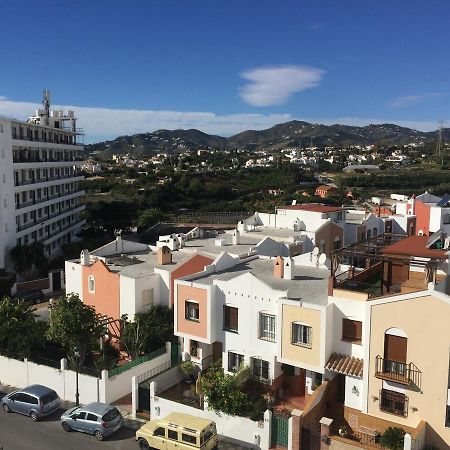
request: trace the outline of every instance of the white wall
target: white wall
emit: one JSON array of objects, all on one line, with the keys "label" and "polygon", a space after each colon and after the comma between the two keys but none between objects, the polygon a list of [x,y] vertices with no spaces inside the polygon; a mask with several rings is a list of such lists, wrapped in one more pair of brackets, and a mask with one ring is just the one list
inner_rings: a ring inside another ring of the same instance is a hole
[{"label": "white wall", "polygon": [[0,217],[0,268],[4,268],[7,263],[9,251],[16,245],[15,199],[14,196],[14,180],[13,159],[12,144],[11,123],[9,120],[0,118],[0,206],[1,210]]},{"label": "white wall", "polygon": [[442,208],[434,206],[433,205],[430,209],[430,219],[429,226],[430,234],[439,230],[443,225],[443,219],[444,215],[449,214],[450,214],[450,208]]},{"label": "white wall", "polygon": [[[259,313],[264,312],[277,316],[278,312],[277,299],[286,295],[286,292],[272,290],[272,289],[249,273],[229,281],[216,281],[217,289],[215,297],[217,301],[216,309],[217,313],[212,315],[215,325],[217,340],[223,342],[223,369],[228,370],[228,351],[244,355],[244,363],[250,366],[250,357],[257,357],[269,362],[270,377],[274,379],[281,374],[280,364],[275,363],[277,351],[277,343],[259,339]],[[223,331],[223,305],[239,307],[238,323],[238,333]]]},{"label": "white wall", "polygon": [[74,293],[79,295],[80,299],[83,300],[82,289],[82,266],[81,264],[69,261],[65,262],[66,285],[65,290],[66,288],[66,294]]},{"label": "white wall", "polygon": [[268,450],[270,446],[271,413],[266,411],[263,421],[257,422],[253,421],[248,418],[227,415],[222,413],[220,415],[211,410],[208,410],[206,404],[204,410],[199,409],[158,397],[154,393],[158,391],[156,383],[152,381],[150,390],[151,400],[151,415],[152,419],[162,418],[174,411],[192,415],[215,421],[217,428],[217,433],[226,440],[237,443],[246,447],[255,449]]},{"label": "white wall", "polygon": [[363,401],[363,379],[361,379],[349,376],[345,376],[345,406],[356,409],[361,410]]}]

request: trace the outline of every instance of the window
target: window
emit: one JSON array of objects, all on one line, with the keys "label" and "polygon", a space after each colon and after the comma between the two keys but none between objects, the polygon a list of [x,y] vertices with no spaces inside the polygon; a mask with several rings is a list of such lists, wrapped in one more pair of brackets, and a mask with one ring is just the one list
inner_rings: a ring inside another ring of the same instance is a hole
[{"label": "window", "polygon": [[354,320],[346,319],[344,318],[342,321],[342,340],[357,343],[361,343],[362,339],[362,322]]},{"label": "window", "polygon": [[272,341],[270,342],[275,342],[276,324],[275,320],[275,316],[267,314],[260,313],[260,333],[259,338],[265,340]]},{"label": "window", "polygon": [[197,444],[197,440],[196,436],[189,435],[185,433],[182,433],[182,441],[185,442],[196,445]]},{"label": "window", "polygon": [[244,362],[244,357],[243,355],[232,352],[228,352],[228,371],[231,372],[236,372],[243,366]]},{"label": "window", "polygon": [[199,355],[199,345],[198,341],[192,340],[190,342],[190,349],[189,347],[191,357],[198,357]]},{"label": "window", "polygon": [[223,327],[225,330],[238,332],[238,308],[234,307],[226,306],[224,306],[224,323]]},{"label": "window", "polygon": [[199,321],[199,304],[191,301],[186,301],[185,308],[185,318],[188,320],[195,321]]},{"label": "window", "polygon": [[325,241],[323,240],[321,240],[319,244],[319,249],[320,253],[325,253],[326,248],[325,245]]},{"label": "window", "polygon": [[269,381],[269,362],[261,359],[259,358],[253,358],[251,359],[252,365],[251,363],[252,369],[252,376],[257,379],[263,381]]},{"label": "window", "polygon": [[94,422],[98,421],[97,420],[97,416],[94,414],[88,413],[87,416],[86,420]]},{"label": "window", "polygon": [[336,216],[337,221],[341,221],[343,217],[343,213],[342,212],[338,212],[340,213],[337,213],[337,218]]},{"label": "window", "polygon": [[334,241],[334,250],[336,250],[340,248],[341,248],[341,242],[339,238],[340,237],[336,237]]},{"label": "window", "polygon": [[160,427],[156,428],[156,429],[153,434],[156,436],[160,436],[165,437],[165,428],[163,427]]},{"label": "window", "polygon": [[142,306],[149,306],[154,304],[154,290],[152,289],[147,289],[142,291]]},{"label": "window", "polygon": [[91,274],[88,278],[88,289],[90,293],[95,293],[95,280],[93,276]]},{"label": "window", "polygon": [[292,324],[292,336],[291,340],[292,344],[297,345],[304,347],[311,348],[312,344],[312,328],[306,325],[294,322]]},{"label": "window", "polygon": [[173,430],[168,429],[168,438],[172,440],[178,440],[178,432]]},{"label": "window", "polygon": [[86,418],[86,414],[85,412],[81,412],[77,414],[75,414],[75,417],[78,419],[80,419],[84,420]]},{"label": "window", "polygon": [[386,412],[405,417],[407,417],[408,411],[408,397],[401,393],[384,389],[381,389],[380,394],[380,410]]}]

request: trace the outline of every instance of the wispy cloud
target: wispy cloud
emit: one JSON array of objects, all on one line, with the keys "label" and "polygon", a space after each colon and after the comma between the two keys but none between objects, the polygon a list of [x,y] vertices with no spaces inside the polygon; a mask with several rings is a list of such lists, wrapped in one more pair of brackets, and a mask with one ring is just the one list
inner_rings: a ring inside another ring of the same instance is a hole
[{"label": "wispy cloud", "polygon": [[424,93],[426,94],[408,95],[402,96],[397,98],[390,102],[390,106],[395,107],[404,107],[416,103],[429,100],[433,98],[439,97],[443,96],[443,93]]},{"label": "wispy cloud", "polygon": [[292,95],[298,92],[318,86],[326,71],[314,67],[294,65],[286,65],[284,66],[261,67],[247,70],[241,73],[241,77],[249,81],[249,83],[240,88],[240,95],[243,101],[251,105],[260,107],[267,106],[280,105],[286,103]]},{"label": "wispy cloud", "polygon": [[313,31],[317,31],[323,28],[323,23],[319,22],[317,22],[309,25],[309,30]]},{"label": "wispy cloud", "polygon": [[[437,129],[437,123],[433,121],[419,121],[393,120],[376,118],[340,117],[300,117],[289,114],[240,114],[220,115],[210,112],[193,112],[98,108],[69,105],[53,105],[54,109],[73,109],[79,120],[79,125],[86,131],[86,142],[95,142],[111,139],[123,135],[154,131],[158,129],[184,129],[195,128],[207,133],[227,136],[251,129],[258,130],[265,129],[277,124],[296,119],[314,123],[362,126],[372,123],[395,123],[399,125],[423,131],[428,131]],[[34,113],[35,109],[40,108],[40,104],[28,102],[16,102],[0,96],[0,116],[8,117],[23,120]]]}]

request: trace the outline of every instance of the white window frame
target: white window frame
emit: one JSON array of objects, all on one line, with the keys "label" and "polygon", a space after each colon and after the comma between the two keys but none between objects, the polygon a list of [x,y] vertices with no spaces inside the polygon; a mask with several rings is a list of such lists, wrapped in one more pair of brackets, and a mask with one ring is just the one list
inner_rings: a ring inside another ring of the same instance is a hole
[{"label": "white window frame", "polygon": [[[199,303],[192,300],[186,300],[185,303],[185,319],[191,321],[198,322],[200,321],[199,312],[200,314],[199,307]],[[191,315],[192,310],[193,311],[196,310],[197,312],[197,318],[195,315]],[[192,308],[191,305],[196,305],[196,308]]]},{"label": "white window frame", "polygon": [[259,312],[259,339],[271,342],[276,342],[276,317],[275,315],[263,312]]},{"label": "white window frame", "polygon": [[292,345],[300,346],[307,348],[312,348],[312,327],[306,324],[299,322],[292,322],[291,327],[291,341]]},{"label": "white window frame", "polygon": [[[267,382],[271,381],[270,380],[270,365],[269,361],[263,360],[262,358],[256,357],[252,357],[251,360],[251,373],[253,378],[259,380]],[[267,378],[263,376],[263,365],[267,363]]]},{"label": "white window frame", "polygon": [[89,293],[95,293],[95,279],[93,275],[89,275],[88,280],[88,289]]},{"label": "white window frame", "polygon": [[228,352],[228,372],[236,372],[240,370],[244,365],[244,355],[235,352],[229,351]]}]

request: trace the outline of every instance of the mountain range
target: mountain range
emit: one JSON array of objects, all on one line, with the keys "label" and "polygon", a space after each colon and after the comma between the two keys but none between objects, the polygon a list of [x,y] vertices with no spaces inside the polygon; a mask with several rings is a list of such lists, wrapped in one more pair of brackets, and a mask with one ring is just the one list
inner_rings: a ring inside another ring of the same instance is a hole
[{"label": "mountain range", "polygon": [[[154,132],[142,133],[126,136],[120,136],[113,140],[92,144],[85,146],[86,151],[109,159],[114,154],[129,153],[134,156],[151,155],[162,152],[171,154],[192,150],[212,148],[223,149],[271,150],[302,146],[337,146],[346,147],[350,145],[367,145],[381,143],[392,145],[400,145],[410,143],[429,143],[437,140],[439,131],[423,132],[393,124],[371,124],[361,127],[335,124],[331,125],[316,124],[295,120],[273,126],[268,129],[259,131],[253,130],[244,131],[228,138],[204,133],[196,129],[182,130],[158,130]],[[444,140],[450,140],[450,128],[444,128],[442,135]]]}]

